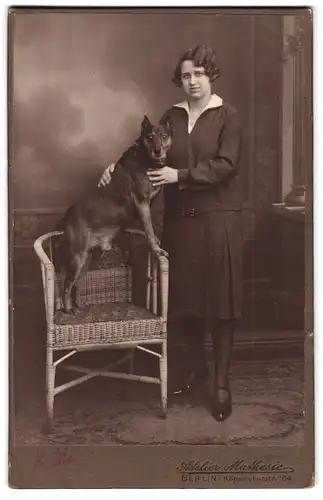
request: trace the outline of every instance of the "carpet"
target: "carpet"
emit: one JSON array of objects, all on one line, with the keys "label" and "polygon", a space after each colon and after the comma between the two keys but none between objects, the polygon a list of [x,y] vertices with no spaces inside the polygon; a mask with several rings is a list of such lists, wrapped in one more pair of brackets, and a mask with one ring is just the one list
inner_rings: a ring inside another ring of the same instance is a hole
[{"label": "carpet", "polygon": [[42,445],[46,444],[75,445],[96,445],[137,444],[148,445],[169,444],[192,445],[273,444],[302,445],[304,436],[303,389],[303,360],[293,360],[236,362],[232,368],[231,383],[233,402],[233,412],[229,419],[221,423],[215,421],[210,414],[209,406],[208,387],[188,397],[170,398],[167,420],[159,418],[159,386],[101,378],[91,380],[58,396],[55,400],[55,426],[50,434],[44,434],[42,430],[44,419],[44,404],[40,397],[20,409],[15,416],[13,426],[13,438],[15,444]]}]

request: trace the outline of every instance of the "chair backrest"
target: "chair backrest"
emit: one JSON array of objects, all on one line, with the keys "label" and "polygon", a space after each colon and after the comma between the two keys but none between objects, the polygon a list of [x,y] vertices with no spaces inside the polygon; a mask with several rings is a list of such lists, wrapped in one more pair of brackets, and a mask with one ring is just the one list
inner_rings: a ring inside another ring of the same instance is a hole
[{"label": "chair backrest", "polygon": [[[108,302],[131,302],[132,278],[131,267],[124,264],[117,267],[112,267],[95,270],[89,270],[81,281],[77,287],[76,300],[79,305],[101,304]],[[64,273],[56,273],[56,282],[55,305],[56,310],[61,309],[63,305],[62,294],[64,283]]]},{"label": "chair backrest", "polygon": [[[130,260],[130,251],[117,245],[114,249],[108,252],[104,252],[99,262],[94,266],[90,266],[88,271],[83,279],[78,283],[76,297],[79,305],[84,305],[97,304],[109,302],[130,302],[132,298],[132,272]],[[62,297],[64,286],[65,273],[62,267],[57,264],[55,256],[59,255],[60,246],[63,236],[63,232],[50,232],[38,238],[34,245],[35,250],[41,262],[46,310],[48,307],[48,296],[54,299],[53,309],[58,310],[62,308],[63,304]],[[47,263],[52,265],[54,276],[54,291],[49,293],[47,287],[52,286],[52,280],[45,280],[44,267]]]}]

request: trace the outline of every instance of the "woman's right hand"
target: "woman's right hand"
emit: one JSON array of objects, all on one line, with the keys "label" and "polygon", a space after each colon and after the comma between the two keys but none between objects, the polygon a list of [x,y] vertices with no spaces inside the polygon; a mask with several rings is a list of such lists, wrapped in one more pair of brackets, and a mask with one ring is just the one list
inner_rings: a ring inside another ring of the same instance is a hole
[{"label": "woman's right hand", "polygon": [[104,187],[108,185],[110,183],[111,179],[111,175],[114,171],[116,165],[117,164],[113,163],[106,168],[102,175],[98,184],[98,187]]}]

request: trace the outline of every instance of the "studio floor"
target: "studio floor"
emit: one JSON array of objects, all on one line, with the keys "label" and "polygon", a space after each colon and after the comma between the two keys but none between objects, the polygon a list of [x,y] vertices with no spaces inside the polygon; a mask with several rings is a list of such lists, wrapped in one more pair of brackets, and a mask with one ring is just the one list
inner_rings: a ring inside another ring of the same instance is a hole
[{"label": "studio floor", "polygon": [[13,439],[15,444],[35,445],[40,444],[93,445],[142,444],[269,444],[302,445],[304,436],[303,393],[303,362],[299,359],[278,360],[240,361],[234,362],[231,376],[232,381],[233,413],[226,422],[217,423],[210,414],[208,390],[208,386],[188,396],[172,397],[169,401],[168,417],[165,421],[159,417],[159,386],[104,378],[95,378],[58,396],[55,400],[55,426],[50,434],[43,433],[45,408],[43,391],[33,391],[21,399],[13,420]]}]

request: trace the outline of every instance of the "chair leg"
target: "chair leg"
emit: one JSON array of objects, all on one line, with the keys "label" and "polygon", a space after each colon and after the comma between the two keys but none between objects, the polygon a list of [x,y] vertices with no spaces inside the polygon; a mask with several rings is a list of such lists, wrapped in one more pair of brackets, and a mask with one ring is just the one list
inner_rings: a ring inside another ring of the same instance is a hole
[{"label": "chair leg", "polygon": [[134,373],[134,363],[135,353],[135,349],[131,349],[130,360],[129,369],[129,373],[132,374]]},{"label": "chair leg", "polygon": [[166,418],[167,416],[167,340],[162,341],[162,353],[161,351],[162,356],[160,359],[160,370],[161,390],[161,396],[162,418]]},{"label": "chair leg", "polygon": [[46,372],[46,397],[47,419],[47,428],[49,429],[52,427],[54,418],[54,398],[55,382],[55,378],[56,368],[53,363],[53,351],[51,348],[47,348]]}]

